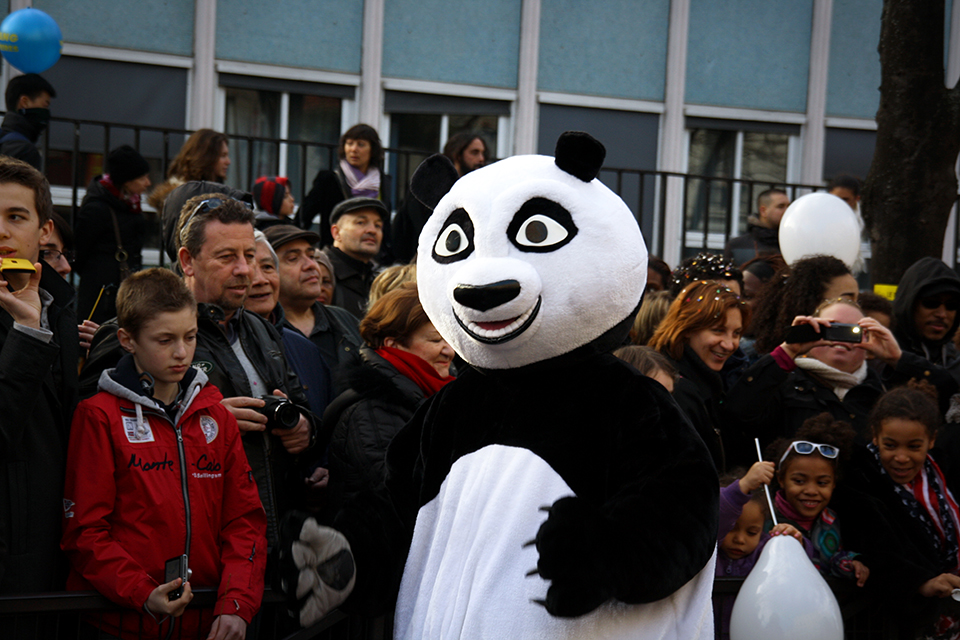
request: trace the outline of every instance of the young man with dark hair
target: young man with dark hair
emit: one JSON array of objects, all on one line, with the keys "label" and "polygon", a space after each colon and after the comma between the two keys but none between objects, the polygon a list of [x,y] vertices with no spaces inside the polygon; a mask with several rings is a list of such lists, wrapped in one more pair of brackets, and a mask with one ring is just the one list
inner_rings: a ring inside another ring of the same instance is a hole
[{"label": "young man with dark hair", "polygon": [[6,114],[0,126],[0,154],[22,160],[42,172],[42,159],[36,147],[37,140],[49,123],[51,100],[56,97],[56,91],[50,83],[38,74],[25,74],[14,78],[9,82],[5,92]]},{"label": "young man with dark hair", "polygon": [[[167,269],[154,268],[136,273],[124,281],[117,294],[118,337],[127,354],[99,379],[100,393],[79,405],[73,425],[67,468],[63,546],[71,561],[70,589],[97,590],[110,599],[141,613],[138,617],[108,611],[95,622],[100,629],[122,638],[161,637],[167,619],[182,616],[179,634],[223,640],[243,636],[261,601],[266,560],[266,521],[235,419],[221,403],[222,395],[201,370],[191,367],[197,340],[197,304],[183,281]],[[219,587],[216,606],[184,612],[192,597],[192,586]],[[165,575],[168,560],[186,556],[190,577]]]},{"label": "young man with dark hair", "polygon": [[780,222],[790,203],[789,197],[783,189],[771,188],[760,193],[757,198],[758,215],[748,218],[747,233],[729,240],[724,251],[724,257],[733,260],[735,265],[740,266],[754,258],[780,254],[779,233]]},{"label": "young man with dark hair", "polygon": [[461,177],[467,173],[483,166],[488,159],[489,154],[485,140],[479,133],[472,131],[463,131],[450,137],[443,148],[443,154],[451,160]]},{"label": "young man with dark hair", "polygon": [[[7,497],[0,501],[0,545],[6,544],[8,556],[0,559],[0,593],[27,593],[62,589],[65,565],[59,546],[67,433],[77,399],[76,365],[79,355],[76,319],[70,306],[75,292],[55,271],[39,262],[40,247],[49,241],[54,226],[48,182],[40,173],[25,162],[0,156],[0,358],[0,494]],[[26,260],[34,266],[35,272],[5,270],[5,263],[14,258]]]}]

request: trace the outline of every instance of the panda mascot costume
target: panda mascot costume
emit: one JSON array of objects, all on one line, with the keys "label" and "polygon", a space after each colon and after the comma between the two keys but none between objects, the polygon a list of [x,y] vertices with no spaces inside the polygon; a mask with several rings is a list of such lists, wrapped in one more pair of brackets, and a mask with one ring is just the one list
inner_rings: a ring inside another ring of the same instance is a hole
[{"label": "panda mascot costume", "polygon": [[687,640],[713,638],[712,593],[718,513],[718,478],[708,450],[665,389],[609,353],[623,342],[640,303],[646,277],[646,249],[637,224],[625,203],[596,178],[606,151],[588,134],[567,132],[558,140],[555,158],[534,155],[510,157],[460,177],[446,158],[433,155],[418,168],[410,184],[414,194],[434,212],[419,236],[418,283],[422,305],[436,328],[470,366],[426,403],[389,445],[385,486],[339,512],[332,525],[344,534],[356,558],[356,587],[349,601],[396,599],[395,638],[626,638]]}]

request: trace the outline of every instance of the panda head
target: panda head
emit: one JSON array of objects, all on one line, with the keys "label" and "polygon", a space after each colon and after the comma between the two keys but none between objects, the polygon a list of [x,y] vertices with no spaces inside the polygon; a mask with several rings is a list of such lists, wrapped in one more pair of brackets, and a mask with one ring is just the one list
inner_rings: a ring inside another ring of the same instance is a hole
[{"label": "panda head", "polygon": [[418,169],[411,182],[412,192],[434,212],[420,233],[417,278],[422,305],[438,331],[469,364],[485,369],[513,369],[559,356],[594,342],[618,327],[627,326],[639,304],[646,280],[647,252],[639,227],[625,203],[597,179],[605,153],[602,145],[587,134],[567,132],[558,139],[556,158],[534,155],[509,157],[459,178],[450,161],[442,156],[429,157]]}]

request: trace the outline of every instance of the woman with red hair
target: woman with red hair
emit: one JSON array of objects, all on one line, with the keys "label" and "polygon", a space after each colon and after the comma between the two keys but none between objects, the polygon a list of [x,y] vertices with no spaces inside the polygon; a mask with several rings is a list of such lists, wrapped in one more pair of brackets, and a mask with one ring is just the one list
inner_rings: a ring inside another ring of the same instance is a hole
[{"label": "woman with red hair", "polygon": [[681,408],[691,421],[710,450],[718,470],[723,471],[732,463],[742,463],[745,451],[743,439],[721,431],[720,405],[725,391],[720,373],[726,361],[738,348],[743,329],[749,320],[749,308],[730,288],[711,280],[701,280],[688,285],[674,301],[648,344],[671,358],[676,364],[681,376],[675,387],[674,396]]}]

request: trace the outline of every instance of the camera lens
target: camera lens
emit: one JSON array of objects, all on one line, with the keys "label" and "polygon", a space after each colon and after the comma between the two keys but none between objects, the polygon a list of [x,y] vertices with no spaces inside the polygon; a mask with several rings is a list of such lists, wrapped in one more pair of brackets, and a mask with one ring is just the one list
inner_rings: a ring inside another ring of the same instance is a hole
[{"label": "camera lens", "polygon": [[300,416],[299,410],[291,403],[287,402],[281,402],[274,409],[273,418],[278,428],[289,429],[296,427],[299,422]]}]

